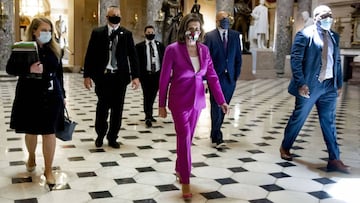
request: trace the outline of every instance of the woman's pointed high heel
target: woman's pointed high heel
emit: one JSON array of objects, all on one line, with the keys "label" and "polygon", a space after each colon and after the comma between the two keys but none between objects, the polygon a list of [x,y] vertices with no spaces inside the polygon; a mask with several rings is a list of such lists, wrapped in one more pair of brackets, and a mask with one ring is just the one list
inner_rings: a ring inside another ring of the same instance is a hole
[{"label": "woman's pointed high heel", "polygon": [[56,183],[55,179],[51,179],[47,178],[45,174],[44,175],[46,179],[46,185],[50,191],[52,191],[56,184]]}]

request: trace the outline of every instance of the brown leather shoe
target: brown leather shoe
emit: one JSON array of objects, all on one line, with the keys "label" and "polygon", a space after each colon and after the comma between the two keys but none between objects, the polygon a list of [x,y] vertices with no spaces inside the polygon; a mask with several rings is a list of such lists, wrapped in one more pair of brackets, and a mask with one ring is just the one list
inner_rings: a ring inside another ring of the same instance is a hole
[{"label": "brown leather shoe", "polygon": [[336,171],[348,174],[350,173],[350,167],[346,165],[340,160],[331,160],[329,161],[328,162],[327,167],[327,171],[329,172]]},{"label": "brown leather shoe", "polygon": [[280,154],[281,158],[288,161],[292,161],[292,156],[289,151],[290,150],[286,150],[282,147],[280,147]]}]

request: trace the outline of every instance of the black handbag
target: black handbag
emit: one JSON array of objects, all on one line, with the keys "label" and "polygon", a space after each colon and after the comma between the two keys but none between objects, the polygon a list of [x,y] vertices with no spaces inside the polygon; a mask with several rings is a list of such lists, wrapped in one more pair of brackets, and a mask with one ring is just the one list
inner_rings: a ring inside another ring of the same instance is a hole
[{"label": "black handbag", "polygon": [[74,131],[76,126],[78,123],[74,121],[70,120],[68,112],[66,108],[65,108],[64,125],[64,129],[63,131],[59,131],[55,133],[56,137],[61,140],[64,141],[68,141],[72,140],[72,135]]}]

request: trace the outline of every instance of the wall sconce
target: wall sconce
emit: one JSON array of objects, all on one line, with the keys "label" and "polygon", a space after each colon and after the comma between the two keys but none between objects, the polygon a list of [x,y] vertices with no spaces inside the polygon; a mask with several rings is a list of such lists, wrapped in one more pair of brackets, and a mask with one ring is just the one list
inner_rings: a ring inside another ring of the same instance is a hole
[{"label": "wall sconce", "polygon": [[289,31],[292,30],[294,22],[295,22],[295,20],[291,15],[288,19],[286,27]]},{"label": "wall sconce", "polygon": [[98,20],[97,18],[97,14],[96,11],[92,11],[92,12],[88,20],[92,25],[93,25],[97,24]]},{"label": "wall sconce", "polygon": [[138,15],[139,14],[135,13],[133,19],[130,23],[133,25],[133,29],[137,29],[138,21]]},{"label": "wall sconce", "polygon": [[5,8],[4,2],[0,2],[0,30],[1,28],[4,32],[6,31],[5,26],[5,24],[8,18],[8,15]]}]

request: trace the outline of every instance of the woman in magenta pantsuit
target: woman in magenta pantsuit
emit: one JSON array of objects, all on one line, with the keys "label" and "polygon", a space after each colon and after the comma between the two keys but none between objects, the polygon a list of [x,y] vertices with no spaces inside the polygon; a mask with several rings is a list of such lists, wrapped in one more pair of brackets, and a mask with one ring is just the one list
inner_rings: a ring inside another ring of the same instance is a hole
[{"label": "woman in magenta pantsuit", "polygon": [[213,94],[215,99],[222,109],[224,113],[228,112],[229,108],[222,93],[216,72],[215,72],[208,47],[199,42],[203,36],[203,31],[201,25],[201,21],[196,14],[187,14],[181,21],[176,42],[169,45],[165,50],[159,84],[159,116],[165,118],[167,115],[166,105],[168,95],[168,106],[172,114],[173,119],[177,136],[177,148],[176,173],[182,185],[183,199],[189,199],[193,196],[190,191],[191,157],[191,148],[192,140],[197,122],[201,111],[206,106],[205,89],[203,79],[206,79],[210,90]]}]

